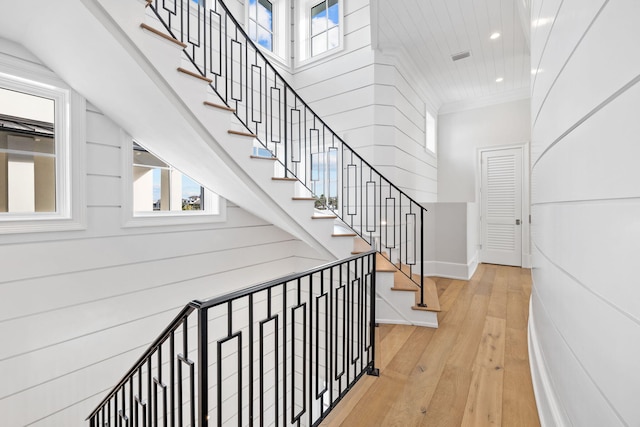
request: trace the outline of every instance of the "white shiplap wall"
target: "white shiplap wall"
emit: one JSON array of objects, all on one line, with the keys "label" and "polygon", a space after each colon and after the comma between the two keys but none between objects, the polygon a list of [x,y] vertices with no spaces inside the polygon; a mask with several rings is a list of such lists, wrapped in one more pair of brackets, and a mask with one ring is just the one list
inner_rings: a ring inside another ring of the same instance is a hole
[{"label": "white shiplap wall", "polygon": [[[155,227],[123,227],[122,175],[124,167],[121,152],[127,137],[117,124],[90,106],[86,114],[86,141],[76,141],[86,145],[87,229],[80,231],[2,235],[0,242],[0,424],[8,426],[80,426],[88,413],[177,312],[190,300],[205,298],[323,263],[308,247],[288,234],[228,202],[225,222]],[[34,59],[12,45],[10,55]]]},{"label": "white shiplap wall", "polygon": [[395,60],[376,53],[372,43],[371,4],[368,0],[344,0],[344,49],[324,59],[294,70],[293,85],[300,95],[329,126],[362,156],[371,163],[385,176],[419,201],[436,201],[437,162],[435,157],[426,153],[425,146],[425,100],[416,90],[409,76],[399,70],[395,65]]},{"label": "white shiplap wall", "polygon": [[543,425],[610,426],[640,426],[640,408],[636,402],[640,392],[640,288],[637,284],[637,256],[640,252],[640,180],[638,162],[640,155],[638,109],[640,105],[640,52],[637,48],[640,31],[636,21],[640,13],[640,3],[633,0],[605,1],[537,0],[532,2],[532,20],[547,24],[532,28],[532,66],[541,69],[532,82],[532,205],[533,287],[530,320],[531,343],[530,350],[537,399]]}]

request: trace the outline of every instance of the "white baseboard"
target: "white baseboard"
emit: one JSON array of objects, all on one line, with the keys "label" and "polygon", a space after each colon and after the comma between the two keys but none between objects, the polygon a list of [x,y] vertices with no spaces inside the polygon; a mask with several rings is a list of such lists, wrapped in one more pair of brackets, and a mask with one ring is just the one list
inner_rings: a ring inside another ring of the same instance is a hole
[{"label": "white baseboard", "polygon": [[557,396],[554,390],[544,361],[544,357],[538,343],[538,338],[533,319],[534,313],[532,310],[532,300],[530,300],[529,307],[528,336],[529,358],[534,392],[540,420],[542,427],[562,427],[567,425],[561,411]]},{"label": "white baseboard", "polygon": [[437,261],[431,261],[425,262],[425,274],[429,276],[435,276],[461,280],[470,280],[477,268],[478,264],[477,253],[468,264]]},{"label": "white baseboard", "polygon": [[404,320],[396,319],[392,319],[380,318],[376,317],[376,323],[383,324],[392,324],[407,325],[411,325],[411,322],[406,321]]}]

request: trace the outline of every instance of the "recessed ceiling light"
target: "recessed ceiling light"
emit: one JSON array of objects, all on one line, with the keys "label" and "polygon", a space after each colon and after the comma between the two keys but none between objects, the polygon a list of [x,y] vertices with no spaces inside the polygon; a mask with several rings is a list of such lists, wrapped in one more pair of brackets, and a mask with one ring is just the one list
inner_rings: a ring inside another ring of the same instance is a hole
[{"label": "recessed ceiling light", "polygon": [[534,68],[536,69],[531,69],[531,74],[534,75],[535,75],[543,71],[544,70],[540,69]]},{"label": "recessed ceiling light", "polygon": [[495,32],[491,34],[490,37],[491,40],[494,40],[500,37],[501,35],[501,33],[497,32]]},{"label": "recessed ceiling light", "polygon": [[496,77],[496,82],[499,83],[503,81],[505,79],[502,77],[498,77],[497,79]]}]

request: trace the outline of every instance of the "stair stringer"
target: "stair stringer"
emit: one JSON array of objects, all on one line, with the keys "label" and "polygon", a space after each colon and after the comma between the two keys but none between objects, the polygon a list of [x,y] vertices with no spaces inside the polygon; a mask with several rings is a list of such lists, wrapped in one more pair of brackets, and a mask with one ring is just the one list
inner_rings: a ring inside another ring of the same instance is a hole
[{"label": "stair stringer", "polygon": [[[174,44],[155,35],[145,33],[139,26],[145,21],[145,2],[134,0],[61,0],[39,3],[37,8],[22,1],[12,5],[12,13],[0,15],[0,37],[20,42],[48,67],[145,147],[203,185],[255,215],[279,227],[313,247],[323,256],[341,258],[349,256],[352,242],[331,242],[330,235],[322,221],[312,222],[313,206],[303,213],[305,204],[291,199],[294,194],[286,185],[280,188],[282,196],[276,200],[269,192],[282,183],[272,183],[270,174],[261,167],[249,166],[252,142],[250,138],[227,134],[228,129],[243,129],[231,112],[206,107],[203,102],[215,100],[216,96],[204,82],[178,72],[176,68],[182,65],[182,50]],[[174,142],[186,140],[190,143],[179,145]]]},{"label": "stair stringer", "polygon": [[391,289],[394,285],[394,272],[382,271],[376,272],[376,323],[401,324],[438,328],[438,321],[437,312],[410,309],[415,303],[415,292],[399,291]]}]

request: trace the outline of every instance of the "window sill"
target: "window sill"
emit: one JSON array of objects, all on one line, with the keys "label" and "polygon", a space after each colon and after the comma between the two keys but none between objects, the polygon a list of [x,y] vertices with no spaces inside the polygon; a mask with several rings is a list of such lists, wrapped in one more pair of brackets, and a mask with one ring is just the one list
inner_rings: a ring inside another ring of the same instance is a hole
[{"label": "window sill", "polygon": [[298,61],[295,64],[295,72],[303,71],[313,66],[328,60],[334,56],[340,54],[345,50],[345,49],[342,43],[341,45],[333,49],[326,51],[321,54]]},{"label": "window sill", "polygon": [[226,222],[226,203],[224,199],[220,197],[219,202],[219,213],[214,214],[203,212],[193,212],[183,211],[173,212],[169,211],[159,212],[139,213],[135,214],[124,221],[123,228],[164,226],[215,223]]},{"label": "window sill", "polygon": [[84,215],[79,219],[56,217],[51,214],[37,215],[39,214],[31,214],[27,215],[12,215],[0,219],[0,234],[38,233],[39,232],[59,232],[85,230],[87,227],[84,219]]}]

